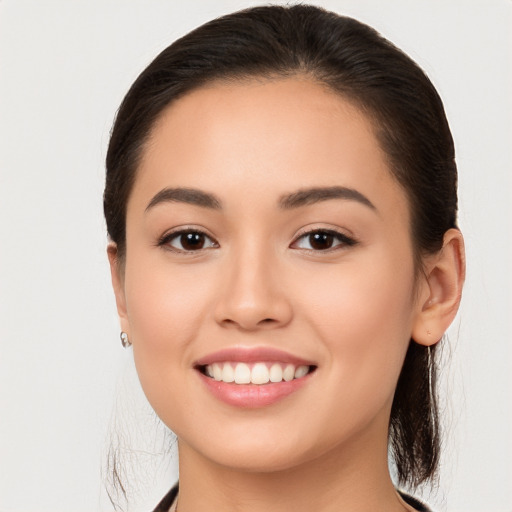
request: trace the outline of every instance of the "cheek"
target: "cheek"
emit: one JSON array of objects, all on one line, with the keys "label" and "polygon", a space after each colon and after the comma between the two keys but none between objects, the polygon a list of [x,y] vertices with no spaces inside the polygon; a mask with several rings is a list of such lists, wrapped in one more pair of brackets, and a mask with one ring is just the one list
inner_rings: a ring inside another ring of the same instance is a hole
[{"label": "cheek", "polygon": [[350,382],[354,389],[367,390],[380,388],[384,394],[392,394],[399,374],[410,338],[414,308],[412,297],[414,282],[414,270],[411,258],[404,258],[398,265],[396,255],[381,254],[379,258],[361,259],[356,263],[323,270],[315,273],[315,279],[308,280],[308,290],[302,290],[302,296],[308,297],[308,302],[303,304],[303,312],[330,354],[329,363],[332,367],[332,375],[337,375],[345,383]]},{"label": "cheek", "polygon": [[131,268],[127,266],[125,286],[127,307],[130,329],[130,337],[133,341],[134,359],[142,386],[151,402],[158,401],[158,395],[167,396],[169,389],[178,384],[172,376],[189,368],[192,361],[192,355],[188,356],[190,342],[197,338],[210,293],[203,280],[200,287],[197,273],[192,272],[192,266],[185,266],[177,271],[171,271],[168,265],[143,265],[140,261]]}]

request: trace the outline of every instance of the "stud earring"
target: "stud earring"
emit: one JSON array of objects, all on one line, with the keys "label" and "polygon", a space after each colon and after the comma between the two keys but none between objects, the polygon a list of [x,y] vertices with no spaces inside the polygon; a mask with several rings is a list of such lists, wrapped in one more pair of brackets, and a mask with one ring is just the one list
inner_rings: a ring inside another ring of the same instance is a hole
[{"label": "stud earring", "polygon": [[123,331],[121,331],[120,336],[121,342],[123,347],[126,348],[132,345],[132,344],[129,340],[127,333],[126,333]]}]

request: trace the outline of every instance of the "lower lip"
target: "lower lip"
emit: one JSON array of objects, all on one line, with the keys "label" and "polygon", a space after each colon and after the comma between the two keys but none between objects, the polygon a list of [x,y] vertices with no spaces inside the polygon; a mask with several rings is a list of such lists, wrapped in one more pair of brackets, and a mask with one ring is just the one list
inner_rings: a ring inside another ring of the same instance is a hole
[{"label": "lower lip", "polygon": [[311,374],[305,376],[288,382],[284,381],[277,383],[270,383],[261,385],[251,384],[239,384],[222,382],[206,376],[199,372],[200,376],[210,392],[218,399],[230,405],[243,408],[258,408],[274,404],[297,391],[308,381]]}]

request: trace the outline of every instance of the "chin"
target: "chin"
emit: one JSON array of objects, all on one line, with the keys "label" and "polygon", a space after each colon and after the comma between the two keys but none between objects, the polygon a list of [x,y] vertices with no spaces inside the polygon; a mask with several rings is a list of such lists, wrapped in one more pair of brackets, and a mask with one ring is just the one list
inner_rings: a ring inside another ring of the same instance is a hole
[{"label": "chin", "polygon": [[224,451],[222,454],[216,453],[211,455],[211,461],[218,465],[237,472],[256,473],[268,473],[284,471],[300,466],[303,463],[308,461],[307,457],[302,457],[297,452],[291,453],[287,451],[283,451],[256,449],[252,450],[245,447],[243,451],[233,450]]},{"label": "chin", "polygon": [[269,429],[265,432],[257,428],[246,428],[235,432],[232,430],[221,435],[210,432],[211,436],[201,439],[197,444],[190,439],[191,443],[179,438],[179,448],[187,451],[191,448],[200,457],[208,460],[215,465],[234,471],[252,473],[268,473],[285,471],[297,468],[320,457],[332,448],[329,443],[329,439],[325,438],[319,444],[318,439],[322,437],[321,433],[314,435],[311,431],[309,437],[304,430],[301,436],[297,430],[290,435],[283,435],[283,431],[290,429]]}]

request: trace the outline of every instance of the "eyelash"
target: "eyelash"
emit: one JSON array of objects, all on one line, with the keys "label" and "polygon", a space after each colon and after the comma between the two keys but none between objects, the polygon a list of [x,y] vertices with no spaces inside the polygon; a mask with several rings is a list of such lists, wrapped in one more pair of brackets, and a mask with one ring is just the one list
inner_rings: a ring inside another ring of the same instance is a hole
[{"label": "eyelash", "polygon": [[[206,249],[218,247],[220,245],[212,237],[208,235],[203,231],[198,229],[192,228],[185,228],[165,234],[158,240],[157,246],[164,247],[175,252],[179,253],[192,254]],[[197,235],[202,236],[206,239],[211,240],[212,246],[207,248],[201,247],[197,250],[190,250],[177,248],[170,245],[172,241],[178,239],[185,235]]]},{"label": "eyelash", "polygon": [[[165,234],[157,241],[157,246],[164,247],[170,250],[178,253],[191,254],[196,253],[200,251],[219,247],[218,242],[201,230],[193,228],[185,228]],[[352,247],[358,243],[355,239],[348,236],[335,230],[317,228],[302,233],[289,245],[292,247],[302,240],[315,235],[320,235],[327,236],[338,242],[336,245],[322,249],[299,247],[297,248],[314,253],[326,253],[348,247]],[[210,241],[211,245],[208,247],[200,247],[194,250],[172,247],[171,242],[185,235],[199,235]]]},{"label": "eyelash", "polygon": [[343,233],[332,229],[328,229],[316,228],[302,233],[292,242],[291,246],[296,245],[299,241],[315,235],[325,235],[332,238],[338,242],[338,244],[324,249],[302,248],[304,250],[315,253],[326,253],[354,246],[358,243],[354,238],[350,237]]}]

